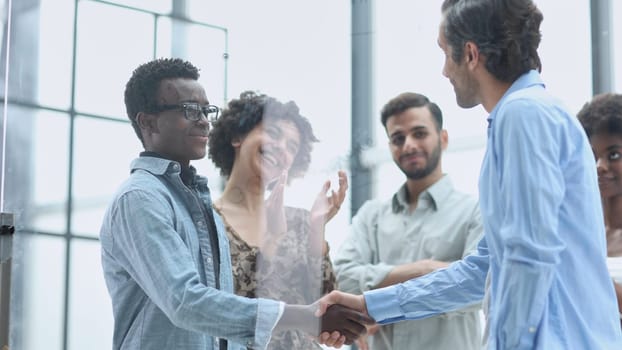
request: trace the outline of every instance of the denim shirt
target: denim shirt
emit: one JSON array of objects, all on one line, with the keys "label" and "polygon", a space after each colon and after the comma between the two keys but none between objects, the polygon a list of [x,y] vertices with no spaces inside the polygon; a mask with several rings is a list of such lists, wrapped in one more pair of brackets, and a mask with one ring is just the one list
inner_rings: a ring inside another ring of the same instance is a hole
[{"label": "denim shirt", "polygon": [[218,349],[218,338],[228,338],[228,349],[265,348],[282,311],[282,303],[272,300],[243,298],[233,294],[233,282],[228,239],[220,217],[214,213],[220,253],[220,290],[216,289],[215,273],[210,243],[207,219],[204,214],[205,209],[213,210],[206,178],[194,175],[193,187],[189,188],[182,182],[180,163],[156,157],[143,156],[132,161],[130,178],[120,187],[105,215],[100,234],[103,271],[108,290],[112,300],[114,322],[113,349],[197,349],[205,350]]}]

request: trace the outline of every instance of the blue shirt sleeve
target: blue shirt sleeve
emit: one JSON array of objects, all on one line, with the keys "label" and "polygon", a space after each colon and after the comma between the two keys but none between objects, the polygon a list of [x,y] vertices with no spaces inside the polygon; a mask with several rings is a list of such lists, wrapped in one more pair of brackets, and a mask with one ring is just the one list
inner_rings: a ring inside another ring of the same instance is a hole
[{"label": "blue shirt sleeve", "polygon": [[488,271],[488,250],[485,239],[483,237],[479,242],[477,252],[451,264],[447,267],[417,278],[396,285],[369,291],[364,293],[368,313],[380,324],[386,324],[408,319],[420,319],[447,312],[454,311],[481,302],[484,294],[485,279]]},{"label": "blue shirt sleeve", "polygon": [[500,269],[495,293],[491,294],[491,303],[496,309],[490,315],[489,321],[496,334],[490,334],[491,342],[501,349],[531,349],[542,317],[544,313],[546,300],[553,281],[555,269],[560,260],[560,254],[565,247],[558,231],[558,220],[561,203],[566,189],[563,181],[562,166],[561,135],[564,131],[563,120],[555,119],[555,113],[540,105],[519,99],[507,103],[497,116],[495,128],[498,132],[492,146],[497,167],[501,201],[505,215],[495,234],[503,245],[503,261],[499,262]]}]

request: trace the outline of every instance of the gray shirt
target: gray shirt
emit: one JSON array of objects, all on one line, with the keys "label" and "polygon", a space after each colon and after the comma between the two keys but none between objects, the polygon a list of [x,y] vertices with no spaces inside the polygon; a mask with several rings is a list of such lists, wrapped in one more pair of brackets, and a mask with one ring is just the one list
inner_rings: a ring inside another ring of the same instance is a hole
[{"label": "gray shirt", "polygon": [[[424,259],[431,259],[449,262],[458,260],[474,251],[483,232],[478,203],[474,197],[455,190],[449,178],[446,175],[419,195],[416,209],[411,212],[407,200],[407,189],[405,184],[388,201],[370,200],[363,205],[353,219],[350,235],[341,246],[334,262],[340,290],[358,294],[376,287],[395,266]],[[479,315],[479,306],[425,319],[401,322],[383,326],[370,340],[370,345],[373,350],[415,348],[440,350],[481,349],[481,335]]]}]

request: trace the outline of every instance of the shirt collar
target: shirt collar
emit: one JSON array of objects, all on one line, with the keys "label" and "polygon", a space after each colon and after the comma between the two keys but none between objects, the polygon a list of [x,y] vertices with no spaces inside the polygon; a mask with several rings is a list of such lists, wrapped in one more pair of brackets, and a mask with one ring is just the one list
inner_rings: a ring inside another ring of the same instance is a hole
[{"label": "shirt collar", "polygon": [[517,91],[536,85],[541,85],[543,88],[545,85],[541,77],[539,72],[535,70],[530,70],[522,75],[512,83],[510,87],[504,94],[491,113],[487,119],[490,128],[490,126],[499,108],[508,97],[508,96]]},{"label": "shirt collar", "polygon": [[[419,195],[418,207],[422,205],[424,206],[429,205],[433,210],[437,210],[451,193],[453,190],[453,185],[450,179],[447,175],[443,175],[438,181],[430,186]],[[406,210],[409,206],[407,198],[408,195],[406,183],[405,182],[394,195],[392,199],[392,209],[393,213],[398,213]]]},{"label": "shirt collar", "polygon": [[177,162],[169,159],[156,152],[148,151],[140,152],[140,156],[131,163],[131,173],[138,169],[142,169],[154,174],[154,175],[179,174],[184,184],[190,186],[194,184],[198,180],[196,174],[196,170],[193,166],[183,167]]}]

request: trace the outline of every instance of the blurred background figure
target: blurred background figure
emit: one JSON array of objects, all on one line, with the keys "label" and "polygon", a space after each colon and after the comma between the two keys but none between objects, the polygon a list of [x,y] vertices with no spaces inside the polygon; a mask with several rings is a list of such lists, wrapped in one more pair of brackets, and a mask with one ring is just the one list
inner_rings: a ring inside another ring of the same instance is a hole
[{"label": "blurred background figure", "polygon": [[[325,182],[309,210],[284,206],[284,191],[289,179],[303,176],[307,170],[311,160],[312,144],[318,141],[307,118],[300,115],[298,107],[294,102],[282,103],[271,97],[246,90],[240,97],[229,102],[210,134],[209,145],[209,156],[227,181],[221,197],[214,202],[214,207],[223,219],[229,239],[233,269],[235,293],[241,296],[273,298],[295,304],[308,304],[336,287],[335,276],[329,255],[328,243],[324,240],[324,225],[337,214],[344,200],[347,188],[347,180],[345,172],[339,172],[339,189],[326,196],[330,186],[329,180]],[[301,331],[288,331],[273,335],[268,349],[320,349],[320,345]]]},{"label": "blurred background figure", "polygon": [[600,193],[602,198],[604,217],[606,228],[607,250],[607,263],[614,282],[622,326],[622,94],[606,93],[597,95],[579,111],[578,116],[588,136],[595,156]]}]

